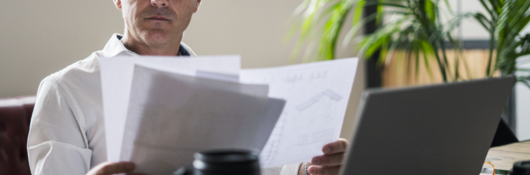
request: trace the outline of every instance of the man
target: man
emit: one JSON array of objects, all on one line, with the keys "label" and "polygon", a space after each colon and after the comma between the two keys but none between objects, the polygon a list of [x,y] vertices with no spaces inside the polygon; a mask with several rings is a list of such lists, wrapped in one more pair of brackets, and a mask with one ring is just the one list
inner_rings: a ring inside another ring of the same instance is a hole
[{"label": "man", "polygon": [[[28,152],[31,171],[35,175],[79,175],[83,174],[98,175],[107,175],[119,173],[131,173],[136,165],[130,162],[107,163],[103,119],[102,99],[99,66],[99,58],[104,57],[145,55],[188,56],[195,56],[192,50],[181,42],[184,32],[191,20],[192,15],[197,12],[202,0],[114,0],[116,7],[122,11],[126,27],[124,35],[113,35],[102,51],[95,52],[87,58],[77,62],[47,77],[42,81],[38,92],[28,140]],[[341,139],[323,147],[324,155],[313,158],[312,163],[307,169],[307,164],[288,165],[274,170],[263,170],[268,174],[298,174],[306,174],[306,170],[312,174],[337,174],[343,157],[347,142]]]}]

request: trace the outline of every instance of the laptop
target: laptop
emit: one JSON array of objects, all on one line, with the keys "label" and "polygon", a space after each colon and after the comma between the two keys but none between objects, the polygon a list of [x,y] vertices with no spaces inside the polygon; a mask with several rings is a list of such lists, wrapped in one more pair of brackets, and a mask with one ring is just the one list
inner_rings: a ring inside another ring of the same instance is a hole
[{"label": "laptop", "polygon": [[340,174],[345,175],[363,174],[380,175],[396,174],[441,175],[455,174],[462,175],[479,175],[509,96],[516,79],[512,77],[505,77],[428,86],[388,90],[370,90],[365,92],[363,100],[360,106],[352,141],[349,147]]}]

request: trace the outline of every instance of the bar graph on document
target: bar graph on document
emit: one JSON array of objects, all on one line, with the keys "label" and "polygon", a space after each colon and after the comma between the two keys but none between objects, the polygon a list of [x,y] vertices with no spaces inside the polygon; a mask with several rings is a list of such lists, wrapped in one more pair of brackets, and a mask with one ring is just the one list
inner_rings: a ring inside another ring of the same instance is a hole
[{"label": "bar graph on document", "polygon": [[311,160],[313,156],[321,155],[322,146],[338,139],[352,86],[355,75],[357,64],[357,59],[347,59],[273,68],[257,69],[249,69],[240,71],[240,81],[244,83],[269,84],[269,97],[285,99],[287,102],[281,116],[260,156],[262,167],[271,167]]}]

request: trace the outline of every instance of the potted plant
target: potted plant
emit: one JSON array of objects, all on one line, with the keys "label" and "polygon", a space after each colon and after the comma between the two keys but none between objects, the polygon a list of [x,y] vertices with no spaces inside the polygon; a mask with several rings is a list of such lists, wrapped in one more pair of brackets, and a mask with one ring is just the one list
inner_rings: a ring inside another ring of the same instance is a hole
[{"label": "potted plant", "polygon": [[[487,12],[486,14],[480,13],[467,14],[473,16],[476,21],[480,23],[490,34],[490,43],[488,65],[486,72],[487,77],[492,77],[495,71],[500,70],[503,75],[514,75],[516,71],[526,72],[530,72],[528,69],[517,69],[517,63],[528,62],[528,59],[521,60],[522,57],[530,54],[530,33],[520,34],[530,21],[530,1],[506,0],[479,0],[484,8]],[[530,76],[521,76],[517,79],[529,87]]]},{"label": "potted plant", "polygon": [[[449,11],[455,17],[445,24],[441,19],[440,2],[435,0],[337,0],[333,1],[307,0],[299,6],[302,15],[302,23],[294,27],[300,27],[301,39],[299,43],[309,40],[318,42],[318,54],[313,60],[324,60],[335,59],[335,54],[341,31],[345,28],[349,30],[344,43],[355,39],[357,31],[367,22],[373,20],[380,21],[384,18],[390,16],[391,20],[381,25],[375,33],[365,36],[357,44],[360,56],[367,58],[371,57],[377,50],[382,49],[378,61],[380,65],[393,59],[397,50],[404,54],[404,59],[415,66],[410,67],[418,73],[421,61],[432,78],[431,64],[437,65],[439,74],[444,82],[462,79],[459,67],[466,64],[457,53],[456,61],[448,61],[448,47],[445,42],[450,42],[453,50],[461,50],[460,42],[454,35],[456,27],[464,17]],[[367,5],[377,5],[378,13],[362,18],[363,7]],[[352,27],[345,27],[345,22],[349,15],[353,15]],[[447,7],[451,9],[449,4],[445,0]]]},{"label": "potted plant", "polygon": [[[394,58],[400,58],[406,61],[405,65],[413,65],[408,67],[409,71],[414,70],[417,76],[422,63],[431,78],[433,70],[431,65],[435,65],[443,82],[456,81],[464,79],[492,77],[500,69],[503,75],[512,75],[517,71],[530,71],[525,69],[517,69],[516,60],[522,56],[530,54],[530,34],[520,35],[521,31],[530,22],[530,15],[527,11],[530,7],[530,1],[506,0],[479,0],[488,13],[471,13],[457,14],[451,10],[451,6],[447,0],[305,0],[295,12],[301,16],[301,22],[292,28],[300,30],[299,46],[306,41],[312,42],[318,49],[309,48],[305,60],[314,61],[335,59],[335,53],[338,47],[340,34],[343,30],[348,30],[344,44],[356,39],[356,34],[365,23],[372,20],[380,21],[386,17],[390,17],[387,23],[381,24],[375,33],[364,36],[357,44],[357,49],[361,57],[370,58],[379,48],[381,52],[378,61],[380,65]],[[455,30],[462,20],[468,18],[473,18],[483,26],[490,34],[490,41],[489,55],[484,77],[465,76],[460,71],[469,69],[466,61],[462,56],[462,47],[459,40],[455,35]],[[376,5],[378,10],[375,15],[362,17],[363,7],[368,5]],[[447,6],[448,11],[444,13],[450,18],[444,22],[441,18],[443,13],[439,8],[443,5]],[[530,76],[522,76],[517,79],[530,87]],[[352,26],[346,26],[348,16],[352,16]],[[454,60],[448,59],[450,52]],[[396,54],[396,50],[405,55]],[[450,43],[450,47],[445,43]]]}]

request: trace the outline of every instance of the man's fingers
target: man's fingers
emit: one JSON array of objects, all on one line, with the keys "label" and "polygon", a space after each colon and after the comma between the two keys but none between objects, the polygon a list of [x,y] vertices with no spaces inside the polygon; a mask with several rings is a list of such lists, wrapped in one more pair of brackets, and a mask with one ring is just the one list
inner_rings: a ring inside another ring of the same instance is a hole
[{"label": "man's fingers", "polygon": [[342,161],[344,157],[344,154],[342,153],[338,153],[336,154],[317,156],[313,158],[311,163],[315,165],[331,166],[338,165],[342,164]]},{"label": "man's fingers", "polygon": [[317,156],[312,159],[312,165],[308,167],[308,172],[313,175],[338,175],[341,163],[342,164],[343,157],[349,142],[342,138],[332,143],[327,144],[321,149],[325,154],[321,156]]},{"label": "man's fingers", "polygon": [[308,173],[310,173],[312,175],[338,175],[340,168],[340,166],[326,166],[312,165],[308,167]]},{"label": "man's fingers", "polygon": [[336,141],[325,145],[322,150],[324,154],[332,154],[345,152],[348,145],[348,144],[347,140],[340,138],[340,139]]},{"label": "man's fingers", "polygon": [[[135,167],[134,163],[130,162],[118,162],[116,163],[103,163],[99,165],[94,168],[88,173],[86,174],[95,175],[109,175],[121,173],[127,173],[132,172],[135,168]],[[91,172],[94,171],[96,172]]]}]

